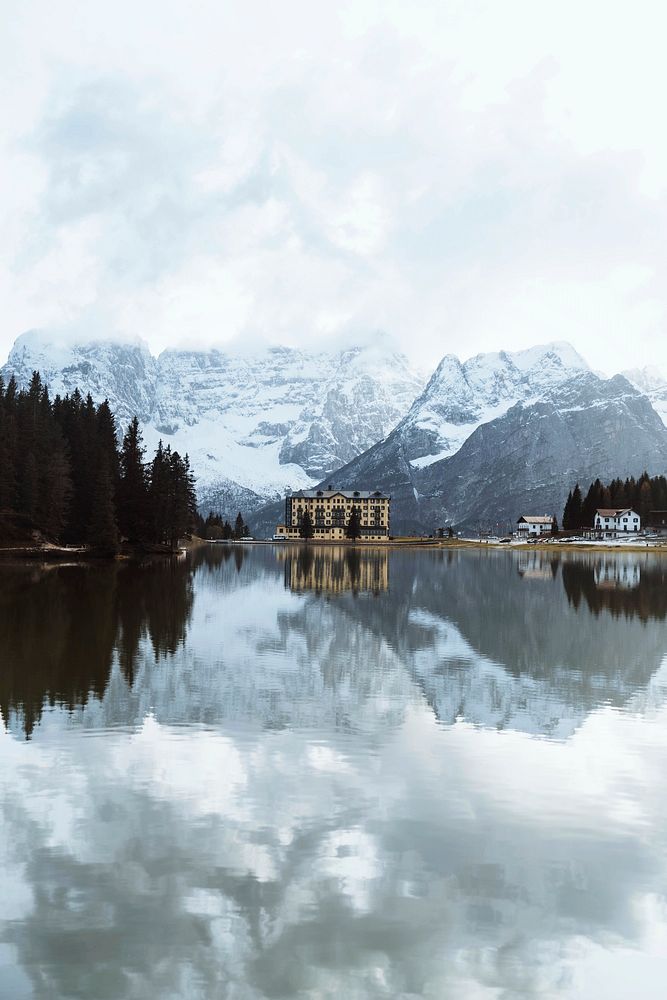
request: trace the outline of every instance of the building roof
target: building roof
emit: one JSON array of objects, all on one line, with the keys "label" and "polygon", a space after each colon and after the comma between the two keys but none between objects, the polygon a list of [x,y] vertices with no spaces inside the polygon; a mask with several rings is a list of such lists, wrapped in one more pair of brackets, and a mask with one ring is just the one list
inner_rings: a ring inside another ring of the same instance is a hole
[{"label": "building roof", "polygon": [[388,495],[384,494],[379,491],[355,491],[336,489],[329,489],[325,490],[302,490],[291,494],[289,498],[329,499],[339,495],[347,499],[391,499]]},{"label": "building roof", "polygon": [[522,515],[517,521],[517,523],[553,524],[553,517],[549,516],[542,516]]},{"label": "building roof", "polygon": [[596,514],[605,517],[617,517],[625,513],[636,513],[630,508],[612,509],[598,508],[596,510]]}]

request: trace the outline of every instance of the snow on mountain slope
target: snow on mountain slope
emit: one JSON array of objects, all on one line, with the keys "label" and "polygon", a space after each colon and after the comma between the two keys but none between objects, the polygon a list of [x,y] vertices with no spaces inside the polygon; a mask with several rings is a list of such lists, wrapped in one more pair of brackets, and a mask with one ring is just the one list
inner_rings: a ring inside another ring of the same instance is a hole
[{"label": "snow on mountain slope", "polygon": [[146,446],[153,451],[160,438],[182,453],[188,452],[196,474],[201,503],[229,513],[243,502],[246,512],[290,489],[308,487],[385,437],[408,409],[427,379],[381,339],[375,347],[312,351],[280,347],[250,352],[170,350],[153,359],[144,342],[116,343],[93,341],[64,347],[46,333],[32,331],[18,338],[2,371],[6,380],[13,372],[23,386],[37,368],[53,394],[71,392],[77,387],[98,401],[107,397],[122,426],[136,413],[142,421]]},{"label": "snow on mountain slope", "polygon": [[0,370],[6,382],[13,373],[21,387],[28,384],[33,372],[37,370],[48,385],[52,396],[69,394],[78,387],[84,396],[88,391],[97,402],[107,398],[121,425],[127,423],[135,414],[143,422],[149,420],[155,404],[155,393],[158,364],[143,341],[114,342],[102,340],[67,346],[46,332],[33,330],[22,334],[15,342],[5,366]]},{"label": "snow on mountain slope", "polygon": [[[459,529],[482,525],[503,531],[524,511],[559,513],[574,482],[585,485],[600,477],[604,482],[616,476],[640,475],[645,468],[655,475],[667,469],[667,429],[647,398],[620,375],[605,381],[589,370],[580,370],[540,395],[517,402],[500,415],[477,426],[454,454],[417,468],[412,460],[411,419],[418,404],[387,438],[332,474],[331,482],[348,489],[366,489],[370,483],[392,496],[391,525],[396,534],[432,532],[434,528],[450,524]],[[252,517],[251,526],[257,534],[268,533],[282,515],[277,506],[269,506]]]},{"label": "snow on mountain slope", "polygon": [[477,427],[501,416],[516,403],[538,399],[579,372],[589,370],[587,363],[567,342],[556,342],[513,353],[507,352],[480,354],[463,363],[453,355],[445,355],[421,396],[416,399],[397,431],[401,438],[403,454],[415,468],[421,468],[455,453]]},{"label": "snow on mountain slope", "polygon": [[667,427],[667,376],[655,366],[648,366],[643,368],[627,370],[622,373],[638,390],[648,396],[654,408]]}]

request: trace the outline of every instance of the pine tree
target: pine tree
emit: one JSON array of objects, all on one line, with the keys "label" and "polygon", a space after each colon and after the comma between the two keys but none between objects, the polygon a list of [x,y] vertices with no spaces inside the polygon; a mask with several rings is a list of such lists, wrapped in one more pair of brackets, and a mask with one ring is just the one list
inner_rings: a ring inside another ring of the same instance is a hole
[{"label": "pine tree", "polygon": [[25,453],[20,471],[19,486],[19,510],[27,516],[31,521],[35,521],[39,504],[39,478],[36,458],[33,448]]},{"label": "pine tree", "polygon": [[239,511],[236,518],[233,531],[233,537],[236,539],[240,539],[246,536],[248,532],[248,529],[244,521],[240,511]]},{"label": "pine tree", "polygon": [[642,482],[639,491],[638,503],[634,509],[638,512],[642,521],[648,516],[653,507],[651,484],[649,480],[647,479]]},{"label": "pine tree", "polygon": [[299,533],[301,538],[306,539],[311,539],[314,535],[314,531],[312,519],[309,511],[306,509],[302,517],[299,527]]},{"label": "pine tree", "polygon": [[573,530],[579,530],[582,526],[582,508],[583,506],[581,490],[578,483],[577,483],[572,494],[570,517],[572,522],[571,526]]},{"label": "pine tree", "polygon": [[119,531],[132,545],[146,541],[148,536],[148,487],[144,456],[145,452],[138,420],[135,416],[130,423],[123,439],[120,456],[120,479],[117,499]]},{"label": "pine tree", "polygon": [[102,555],[110,556],[117,554],[119,543],[119,537],[115,514],[114,491],[111,474],[105,462],[102,462],[98,470],[94,491],[88,541],[94,551]]},{"label": "pine tree", "polygon": [[198,515],[196,488],[196,479],[192,470],[187,452],[184,459],[185,483],[185,487],[187,496],[188,518],[189,520],[187,530],[191,531],[196,522]]},{"label": "pine tree", "polygon": [[16,503],[16,492],[17,488],[15,463],[16,459],[15,410],[14,402],[15,394],[10,392],[9,388],[5,389],[4,382],[0,375],[0,510],[14,508]]},{"label": "pine tree", "polygon": [[[89,394],[84,401],[79,391],[51,400],[38,372],[33,372],[28,389],[19,391],[13,376],[6,386],[0,377],[0,509],[23,514],[32,527],[40,529],[49,538],[89,544],[99,553],[111,554],[118,550],[118,519],[124,536],[132,542],[155,541],[174,544],[200,520],[196,507],[195,481],[187,456],[183,458],[160,443],[149,470],[145,466],[140,426],[134,417],[118,450],[115,421],[107,400],[96,406]],[[232,530],[219,519],[219,532]]]},{"label": "pine tree", "polygon": [[359,514],[357,508],[353,507],[350,514],[346,528],[346,537],[353,540],[359,538],[361,534],[361,526]]},{"label": "pine tree", "polygon": [[563,530],[572,530],[572,491],[569,492],[564,508],[562,519]]},{"label": "pine tree", "polygon": [[192,509],[187,466],[185,462],[180,456],[178,452],[172,452],[169,468],[169,490],[171,499],[170,508],[169,540],[172,548],[176,547],[178,540],[188,534],[191,528],[192,520]]},{"label": "pine tree", "polygon": [[582,505],[582,522],[583,526],[593,526],[595,517],[595,513],[597,509],[603,506],[604,497],[603,494],[603,486],[599,478],[590,486]]},{"label": "pine tree", "polygon": [[58,426],[51,429],[49,455],[44,461],[41,480],[41,490],[40,507],[38,513],[39,525],[49,539],[60,541],[66,525],[72,489],[70,475],[70,466],[63,437]]},{"label": "pine tree", "polygon": [[170,447],[164,448],[160,439],[150,470],[149,503],[150,537],[153,542],[160,544],[166,541],[169,521],[168,470],[170,459]]}]

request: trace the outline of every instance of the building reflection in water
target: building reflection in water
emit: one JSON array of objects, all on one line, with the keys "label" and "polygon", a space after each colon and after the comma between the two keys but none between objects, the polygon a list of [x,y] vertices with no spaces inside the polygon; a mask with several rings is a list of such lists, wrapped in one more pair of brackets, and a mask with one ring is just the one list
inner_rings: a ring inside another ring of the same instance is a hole
[{"label": "building reflection in water", "polygon": [[653,619],[663,620],[667,615],[667,565],[661,560],[649,562],[638,556],[588,554],[578,558],[569,558],[562,562],[562,581],[569,603],[577,609],[583,601],[595,616],[606,610],[614,616],[637,617],[642,621]]},{"label": "building reflection in water", "polygon": [[[579,717],[602,699],[616,705],[647,683],[664,654],[664,632],[646,625],[667,618],[667,560],[631,555],[452,552],[421,552],[313,544],[272,547],[206,546],[183,558],[130,563],[3,567],[0,591],[0,716],[30,736],[46,708],[58,705],[73,710],[104,698],[114,669],[132,692],[141,673],[166,660],[175,686],[187,675],[187,695],[179,705],[184,719],[199,681],[209,721],[239,702],[240,677],[231,650],[241,635],[258,667],[286,655],[285,636],[305,639],[310,671],[323,634],[321,677],[328,677],[337,655],[350,662],[349,641],[363,635],[359,648],[376,641],[417,679],[440,719],[496,719],[486,703],[484,664],[493,663],[506,672],[508,699],[519,699],[512,686],[516,678],[541,686],[545,703],[563,702],[562,714]],[[272,617],[270,606],[242,624],[254,605],[253,590],[266,596],[285,589],[305,599]],[[231,691],[216,702],[210,686],[222,683],[223,670],[212,651],[220,641]],[[197,665],[205,681],[188,672],[186,645],[197,650]],[[373,655],[362,654],[358,683],[366,684]],[[310,599],[338,595],[354,599],[321,602],[319,615]],[[193,609],[199,601],[198,634],[191,636]],[[287,718],[293,692],[286,692],[282,711]],[[498,703],[498,676],[487,677]],[[152,706],[159,694],[157,689],[145,697]],[[168,674],[151,675],[157,686]],[[537,720],[534,730],[552,732]],[[379,600],[355,600],[362,594]]]},{"label": "building reflection in water", "polygon": [[628,561],[605,557],[596,562],[594,568],[594,577],[597,588],[614,590],[619,589],[634,589],[639,587],[641,579],[641,568],[638,561]]},{"label": "building reflection in water", "polygon": [[[662,559],[549,554],[520,563],[512,552],[328,549],[209,546],[180,560],[0,570],[0,711],[9,722],[2,746],[0,840],[6,872],[0,904],[1,997],[152,997],[437,996],[572,997],[608,997],[613,976],[620,982],[615,996],[659,997],[658,952],[664,936],[665,870],[664,731],[666,568]],[[27,745],[16,745],[12,733],[29,733],[47,704],[57,704]],[[86,717],[74,725],[64,710],[87,702]],[[369,582],[378,599],[356,597]],[[321,600],[326,585],[341,599]]]},{"label": "building reflection in water", "polygon": [[285,588],[300,593],[308,591],[325,594],[336,594],[346,592],[379,594],[389,589],[388,553],[386,549],[362,549],[350,546],[319,546],[303,545],[288,552],[285,562]]}]

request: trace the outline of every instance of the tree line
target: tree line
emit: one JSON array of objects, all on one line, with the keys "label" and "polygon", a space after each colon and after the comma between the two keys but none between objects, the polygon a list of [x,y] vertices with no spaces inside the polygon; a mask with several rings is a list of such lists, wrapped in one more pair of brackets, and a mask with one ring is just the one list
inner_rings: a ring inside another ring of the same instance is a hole
[{"label": "tree line", "polygon": [[194,530],[199,537],[214,541],[223,540],[239,540],[249,535],[249,529],[239,510],[233,526],[227,519],[223,520],[222,516],[211,511],[205,519],[199,513],[196,518]]},{"label": "tree line", "polygon": [[564,530],[574,530],[592,526],[597,508],[618,509],[630,508],[637,512],[643,520],[652,510],[667,510],[667,479],[663,476],[650,477],[647,471],[638,478],[630,477],[624,479],[616,478],[605,484],[598,478],[590,486],[584,498],[579,482],[569,493],[563,512],[562,526]]},{"label": "tree line", "polygon": [[52,399],[38,372],[34,372],[29,387],[20,391],[13,376],[6,385],[0,376],[0,511],[16,514],[50,541],[89,545],[100,554],[116,554],[122,539],[133,545],[166,545],[173,548],[178,539],[192,530],[196,514],[194,479],[188,459],[160,442],[152,460],[147,463],[139,422],[135,416],[126,431],[119,448],[116,421],[106,400],[96,406],[89,393],[85,399],[77,389],[65,396]]}]

